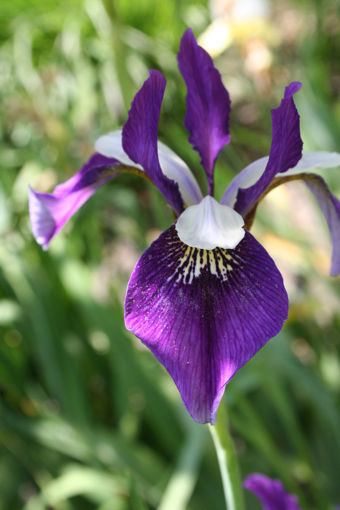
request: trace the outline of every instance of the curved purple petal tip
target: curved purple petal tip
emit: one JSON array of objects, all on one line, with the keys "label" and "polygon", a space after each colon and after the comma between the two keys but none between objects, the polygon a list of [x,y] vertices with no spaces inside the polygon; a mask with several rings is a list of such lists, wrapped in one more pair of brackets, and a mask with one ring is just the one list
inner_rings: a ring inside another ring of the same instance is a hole
[{"label": "curved purple petal tip", "polygon": [[57,186],[52,193],[40,193],[30,188],[29,191],[29,210],[32,229],[36,241],[46,250],[51,240],[60,230],[67,221],[93,194],[101,185],[114,177],[114,174],[106,175],[108,168],[119,164],[119,161],[113,158],[108,158],[99,154],[94,154],[82,168],[82,169],[67,181]]},{"label": "curved purple petal tip", "polygon": [[122,141],[123,148],[126,154],[136,163],[140,164],[144,169],[146,173],[171,205],[178,215],[183,211],[183,202],[179,190],[178,184],[164,175],[161,169],[159,161],[157,144],[159,116],[164,93],[166,85],[166,80],[160,71],[150,69],[149,74],[150,75],[134,98],[128,115],[128,119],[123,128]]},{"label": "curved purple petal tip", "polygon": [[297,81],[293,82],[291,82],[285,89],[284,98],[287,99],[291,97],[301,89],[302,85],[302,83]]},{"label": "curved purple petal tip", "polygon": [[239,189],[234,209],[244,217],[264,191],[265,191],[277,174],[284,172],[296,165],[302,156],[302,142],[300,134],[299,115],[295,106],[293,98],[294,94],[299,91],[302,85],[300,82],[293,82],[286,87],[284,95],[279,107],[271,111],[272,119],[272,140],[268,163],[263,173],[254,185],[244,189]]}]

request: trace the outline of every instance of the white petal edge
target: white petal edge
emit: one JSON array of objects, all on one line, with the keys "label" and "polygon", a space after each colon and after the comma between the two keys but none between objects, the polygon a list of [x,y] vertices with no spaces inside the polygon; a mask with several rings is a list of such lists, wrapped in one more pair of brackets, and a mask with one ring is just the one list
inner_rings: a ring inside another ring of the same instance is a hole
[{"label": "white petal edge", "polygon": [[246,231],[242,228],[244,224],[243,217],[230,207],[219,203],[212,197],[208,195],[198,204],[193,205],[187,208],[179,217],[176,223],[176,228],[178,235],[182,242],[189,246],[197,248],[211,250],[217,247],[228,249],[234,249],[244,237]]},{"label": "white petal edge", "polygon": [[[203,197],[197,181],[189,168],[183,160],[173,151],[162,142],[158,141],[158,152],[160,165],[164,175],[173,180],[178,184],[180,192],[184,202],[187,206],[199,203]],[[122,130],[117,130],[109,133],[98,138],[95,144],[95,150],[99,153],[107,157],[113,157],[125,164],[143,170],[142,167],[131,160],[124,151],[122,144]]]},{"label": "white petal edge", "polygon": [[[235,203],[237,194],[239,188],[247,188],[255,184],[264,172],[269,157],[267,156],[254,161],[242,170],[232,181],[227,188],[221,200],[221,204],[233,207]],[[300,173],[314,171],[320,169],[334,168],[340,166],[340,154],[335,152],[319,151],[305,151],[297,165],[285,172],[277,174],[276,177],[295,175]]]},{"label": "white petal edge", "polygon": [[177,182],[184,202],[187,206],[199,203],[203,197],[202,193],[196,179],[191,171],[184,161],[172,150],[162,142],[158,141],[158,150],[160,165],[164,174],[169,178]]},{"label": "white petal edge", "polygon": [[125,152],[122,146],[122,130],[115,130],[99,137],[95,143],[95,151],[107,157],[113,158],[117,159],[126,165],[135,167],[143,171],[143,169],[140,165],[131,160]]}]

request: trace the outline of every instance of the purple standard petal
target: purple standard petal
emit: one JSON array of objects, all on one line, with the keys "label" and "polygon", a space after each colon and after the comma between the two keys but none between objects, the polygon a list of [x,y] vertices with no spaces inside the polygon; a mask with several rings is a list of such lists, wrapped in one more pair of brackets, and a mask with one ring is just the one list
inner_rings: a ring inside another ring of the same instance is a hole
[{"label": "purple standard petal", "polygon": [[279,107],[271,111],[272,119],[272,140],[268,163],[264,172],[255,184],[245,189],[239,189],[236,202],[234,209],[243,216],[245,216],[254,203],[255,203],[270,184],[276,174],[284,172],[295,166],[302,156],[302,141],[300,136],[299,121],[299,116],[293,100],[293,96],[301,87],[301,83],[297,82],[292,82],[285,90],[284,96]]},{"label": "purple standard petal", "polygon": [[112,173],[108,174],[109,169],[115,166],[119,166],[120,162],[113,158],[108,158],[99,154],[94,154],[82,168],[75,175],[65,182],[57,186],[51,194],[35,192],[32,188],[29,193],[29,208],[32,230],[37,243],[41,245],[46,250],[51,240],[59,231],[70,217],[87,201],[100,186],[118,174]]},{"label": "purple standard petal", "polygon": [[[178,184],[179,190],[182,198],[186,206],[192,205],[201,201],[203,197],[197,181],[189,168],[179,156],[162,142],[157,141],[159,161],[164,175]],[[96,151],[108,157],[116,157],[122,162],[128,165],[136,165],[126,154],[122,146],[122,130],[116,130],[100,137],[95,144]]]},{"label": "purple standard petal", "polygon": [[[270,156],[266,156],[252,162],[236,175],[226,189],[220,201],[221,204],[232,207],[234,206],[239,188],[248,188],[257,182],[264,172]],[[340,154],[335,152],[321,151],[305,151],[296,166],[293,167],[281,174],[276,174],[276,177],[295,175],[320,169],[328,169],[340,166]]]},{"label": "purple standard petal", "polygon": [[122,141],[123,148],[126,154],[136,163],[141,165],[151,180],[158,188],[178,215],[183,211],[183,202],[179,191],[178,184],[164,175],[161,169],[158,156],[157,141],[159,116],[166,83],[164,76],[158,70],[149,70],[149,77],[144,83],[142,87],[136,95],[133,101],[129,112],[128,119],[123,128]]},{"label": "purple standard petal", "polygon": [[178,57],[179,68],[184,78],[187,88],[187,111],[185,119],[185,126],[190,134],[189,141],[201,157],[201,164],[205,169],[207,176],[209,194],[213,195],[213,173],[215,161],[221,149],[230,141],[229,126],[230,100],[229,95],[222,82],[220,73],[214,66],[212,59],[206,51],[198,45],[191,29],[188,29],[182,37]]},{"label": "purple standard petal", "polygon": [[302,510],[298,503],[297,497],[287,493],[280,480],[272,479],[262,474],[254,473],[246,478],[244,482],[244,487],[255,494],[263,504],[263,510]]},{"label": "purple standard petal", "polygon": [[[271,188],[274,189],[278,185],[295,180],[303,180],[308,187],[313,193],[319,204],[327,222],[330,232],[333,247],[332,252],[331,275],[336,277],[340,272],[340,202],[329,190],[324,180],[319,176],[313,173],[308,173],[314,170],[338,167],[340,166],[340,153],[321,151],[316,152],[308,151],[303,153],[302,157],[296,166],[284,172],[276,175],[277,180],[273,182]],[[268,161],[268,157],[264,157],[255,161],[242,170],[232,181],[227,188],[221,200],[221,204],[233,207],[235,202],[238,191],[241,187],[250,186],[256,182],[263,173]]]},{"label": "purple standard petal", "polygon": [[219,249],[209,250],[192,248],[181,242],[174,225],[166,231],[144,252],[130,279],[125,304],[125,326],[142,340],[169,372],[180,392],[184,403],[192,417],[199,423],[210,422],[215,423],[217,409],[227,383],[237,370],[243,365],[271,338],[279,332],[288,314],[288,300],[281,276],[273,261],[261,245],[248,233],[234,250]]}]

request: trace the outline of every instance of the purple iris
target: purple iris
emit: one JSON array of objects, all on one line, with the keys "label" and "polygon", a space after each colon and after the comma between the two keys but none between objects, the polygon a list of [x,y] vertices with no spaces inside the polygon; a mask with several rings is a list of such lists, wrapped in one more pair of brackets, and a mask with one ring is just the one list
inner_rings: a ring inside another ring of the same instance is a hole
[{"label": "purple iris", "polygon": [[213,197],[214,165],[219,152],[230,141],[229,126],[230,99],[210,56],[199,47],[190,28],[183,34],[178,57],[179,67],[187,86],[187,109],[185,125],[190,134],[189,141],[200,156],[207,178],[209,194],[204,198],[191,170],[174,152],[157,140],[158,122],[166,81],[159,71],[153,70],[133,100],[126,124],[121,131],[115,131],[99,138],[96,143],[96,152],[75,176],[55,188],[51,195],[30,190],[30,212],[33,234],[45,250],[53,237],[88,198],[104,183],[123,172],[132,172],[142,175],[156,185],[175,212],[177,221],[146,250],[135,267],[128,286],[125,305],[125,325],[150,349],[171,375],[191,416],[199,423],[216,422],[216,412],[228,381],[267,341],[278,333],[287,317],[288,301],[281,275],[271,257],[249,232],[258,203],[269,190],[288,180],[303,179],[316,197],[326,217],[333,241],[332,274],[340,273],[340,202],[331,194],[322,178],[307,172],[315,167],[328,168],[340,165],[340,155],[335,153],[302,153],[298,114],[292,97],[302,86],[295,81],[287,87],[280,106],[272,111],[273,136],[269,157],[259,159],[247,167],[230,183],[219,204]]},{"label": "purple iris", "polygon": [[262,474],[254,473],[246,478],[244,482],[244,487],[255,494],[263,504],[263,510],[301,510],[296,496],[287,493],[280,480],[270,478]]}]

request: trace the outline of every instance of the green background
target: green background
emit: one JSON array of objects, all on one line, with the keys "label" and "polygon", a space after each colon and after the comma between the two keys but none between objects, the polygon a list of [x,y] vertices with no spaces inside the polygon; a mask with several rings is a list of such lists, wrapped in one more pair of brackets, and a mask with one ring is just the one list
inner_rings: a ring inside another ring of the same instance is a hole
[{"label": "green background", "polygon": [[[184,158],[205,188],[204,177],[197,154],[191,150],[183,124],[185,112],[185,86],[175,63],[180,37],[189,25],[198,37],[212,21],[207,1],[139,0],[134,7],[132,1],[60,0],[3,0],[0,7],[0,237],[0,510],[141,510],[224,509],[223,494],[213,446],[207,428],[191,421],[168,374],[124,327],[122,306],[127,282],[133,266],[149,243],[173,221],[172,213],[156,189],[132,176],[125,176],[101,189],[64,228],[45,253],[34,241],[29,224],[27,200],[28,184],[41,191],[50,191],[73,174],[92,152],[95,138],[124,124],[131,100],[147,76],[147,68],[159,68],[168,79],[159,128],[160,138]],[[227,388],[225,398],[243,476],[256,471],[281,479],[288,490],[299,495],[302,508],[319,510],[335,508],[340,502],[339,474],[340,470],[340,278],[329,279],[330,247],[326,226],[306,188],[292,183],[272,193],[259,208],[253,232],[273,256],[284,275],[291,302],[289,318],[282,332],[236,375]],[[269,13],[258,30],[245,22],[234,29],[230,45],[215,60],[232,97],[231,144],[223,150],[216,167],[216,194],[219,198],[233,175],[254,159],[269,153],[271,129],[270,109],[278,105],[284,89],[291,80],[302,80],[303,88],[296,97],[305,149],[340,151],[340,46],[339,1],[314,1],[269,2]],[[339,168],[325,175],[333,192],[340,194]],[[248,509],[261,508],[253,495],[247,493]]]}]

